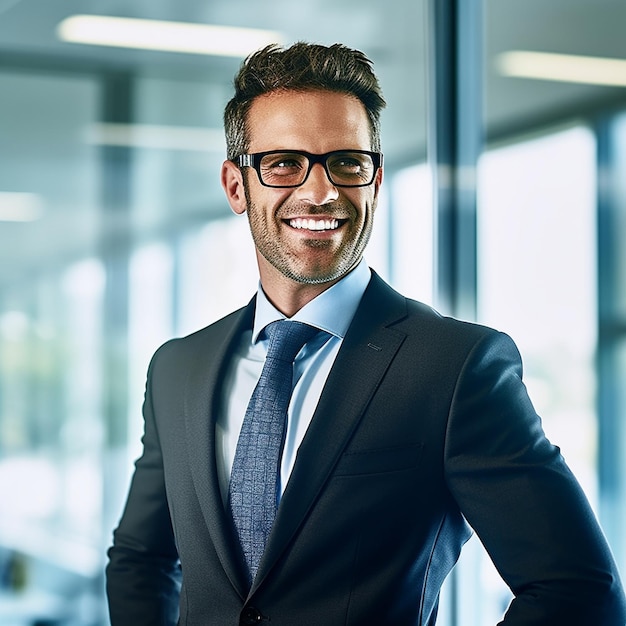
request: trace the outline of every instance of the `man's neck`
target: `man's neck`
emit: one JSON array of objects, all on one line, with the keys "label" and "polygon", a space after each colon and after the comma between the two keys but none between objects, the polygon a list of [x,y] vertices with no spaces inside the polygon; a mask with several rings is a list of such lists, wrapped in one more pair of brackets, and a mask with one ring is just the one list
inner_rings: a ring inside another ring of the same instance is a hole
[{"label": "man's neck", "polygon": [[288,318],[293,317],[297,312],[314,299],[341,279],[340,278],[321,284],[302,284],[283,277],[284,280],[277,281],[261,277],[261,284],[264,292],[267,298],[275,308]]}]

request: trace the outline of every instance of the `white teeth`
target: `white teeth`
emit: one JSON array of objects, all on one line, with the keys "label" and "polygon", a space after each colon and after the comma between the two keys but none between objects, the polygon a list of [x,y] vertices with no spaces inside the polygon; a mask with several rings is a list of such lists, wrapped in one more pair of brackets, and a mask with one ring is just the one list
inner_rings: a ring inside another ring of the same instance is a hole
[{"label": "white teeth", "polygon": [[297,218],[289,220],[289,225],[294,228],[299,229],[305,229],[314,231],[331,230],[338,228],[339,222],[337,219],[321,220]]}]

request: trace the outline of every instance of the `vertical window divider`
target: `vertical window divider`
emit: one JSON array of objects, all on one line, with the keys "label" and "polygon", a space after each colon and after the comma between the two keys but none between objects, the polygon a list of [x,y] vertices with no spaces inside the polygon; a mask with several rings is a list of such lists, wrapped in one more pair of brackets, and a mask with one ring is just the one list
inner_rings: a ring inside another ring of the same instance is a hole
[{"label": "vertical window divider", "polygon": [[[427,154],[433,178],[432,193],[434,217],[434,304],[443,313],[474,321],[477,316],[477,216],[477,166],[483,139],[482,88],[483,0],[428,0],[428,78],[427,82],[428,96],[427,115],[428,125]],[[462,614],[474,609],[464,605],[475,603],[471,590],[467,592],[465,582],[461,586],[459,569],[455,566],[448,579],[447,611],[450,626],[460,626]]]},{"label": "vertical window divider", "polygon": [[482,88],[482,49],[483,43],[482,0],[429,0],[429,52],[428,107],[429,129],[428,145],[429,159],[433,174],[433,203],[435,214],[435,268],[436,304],[442,311],[467,319],[476,319],[476,169],[483,141]]},{"label": "vertical window divider", "polygon": [[618,269],[621,231],[618,218],[619,202],[616,183],[620,175],[616,161],[616,125],[614,115],[602,115],[594,124],[597,146],[598,196],[597,222],[598,322],[598,342],[596,354],[597,380],[598,444],[597,461],[600,502],[599,514],[609,542],[619,563],[626,554],[626,544],[623,531],[625,521],[623,500],[626,493],[625,464],[623,460],[623,446],[626,439],[626,430],[623,424],[623,380],[623,367],[620,363],[618,344],[626,335],[626,324],[620,322],[617,290],[619,286]]}]

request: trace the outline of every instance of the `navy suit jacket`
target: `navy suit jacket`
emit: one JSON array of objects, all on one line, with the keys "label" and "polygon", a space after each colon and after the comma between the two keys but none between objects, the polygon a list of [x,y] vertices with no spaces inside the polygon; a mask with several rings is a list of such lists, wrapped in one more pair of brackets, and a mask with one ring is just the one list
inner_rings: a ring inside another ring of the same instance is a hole
[{"label": "navy suit jacket", "polygon": [[374,274],[342,345],[300,449],[253,586],[248,591],[239,544],[219,492],[215,455],[215,424],[220,398],[220,383],[231,352],[242,330],[251,327],[255,302],[190,336],[169,342],[159,349],[150,364],[144,408],[144,453],[137,463],[125,511],[115,534],[106,576],[112,626],[170,625],[199,626],[268,623],[274,626],[432,626],[435,622],[440,587],[473,528],[515,596],[502,623],[511,626],[625,626],[626,602],[609,548],[583,493],[557,449],[546,438],[523,384],[521,361],[514,343],[505,335],[485,327],[442,317],[430,308],[399,295]]}]

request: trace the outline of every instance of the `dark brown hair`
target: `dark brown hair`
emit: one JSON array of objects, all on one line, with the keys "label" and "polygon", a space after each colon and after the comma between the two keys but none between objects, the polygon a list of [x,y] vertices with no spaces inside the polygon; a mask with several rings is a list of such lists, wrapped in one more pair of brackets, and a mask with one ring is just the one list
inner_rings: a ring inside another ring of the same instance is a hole
[{"label": "dark brown hair", "polygon": [[363,53],[340,44],[328,46],[299,42],[286,49],[274,44],[268,46],[250,55],[243,63],[234,81],[235,93],[225,108],[224,119],[228,158],[232,159],[248,150],[249,140],[247,117],[250,106],[255,98],[264,94],[284,90],[304,91],[314,89],[319,89],[349,94],[359,99],[364,106],[370,121],[373,151],[380,151],[380,113],[385,105],[378,80],[372,69],[372,63]]}]

